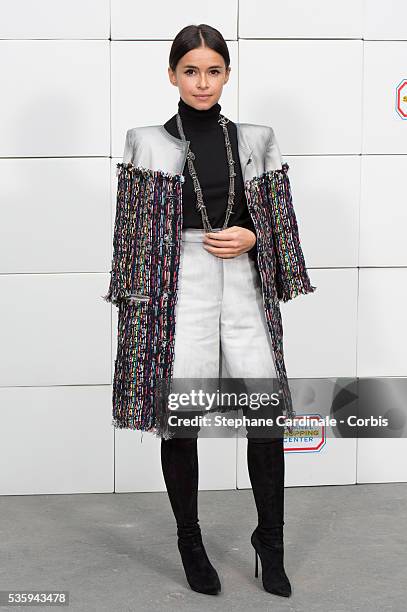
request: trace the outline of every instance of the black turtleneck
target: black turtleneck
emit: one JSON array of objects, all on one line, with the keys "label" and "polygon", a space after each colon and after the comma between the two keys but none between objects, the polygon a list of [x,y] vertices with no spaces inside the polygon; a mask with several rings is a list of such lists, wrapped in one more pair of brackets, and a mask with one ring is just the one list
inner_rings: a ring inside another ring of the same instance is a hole
[{"label": "black turtleneck", "polygon": [[[181,118],[186,140],[190,140],[190,149],[195,155],[194,164],[202,190],[204,202],[206,206],[209,219],[213,228],[221,228],[224,223],[228,199],[229,179],[228,164],[223,131],[218,122],[221,107],[218,102],[208,109],[199,110],[185,103],[181,97],[178,103],[178,111]],[[254,226],[247,207],[238,149],[237,128],[235,123],[231,121],[227,124],[235,165],[235,201],[233,210],[228,223],[228,227],[235,225],[248,228],[255,233]],[[203,228],[202,218],[196,207],[196,195],[193,187],[193,183],[186,162],[183,173],[186,181],[182,184],[183,196],[183,228]],[[174,137],[181,139],[176,122],[176,114],[164,124],[165,129]]]}]

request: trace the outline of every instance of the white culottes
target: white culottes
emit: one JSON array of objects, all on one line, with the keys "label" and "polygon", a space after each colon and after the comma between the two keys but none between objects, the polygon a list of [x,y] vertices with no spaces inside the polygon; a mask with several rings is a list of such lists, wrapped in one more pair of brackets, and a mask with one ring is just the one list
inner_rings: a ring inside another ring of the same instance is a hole
[{"label": "white culottes", "polygon": [[[173,378],[245,378],[271,379],[275,391],[277,378],[271,342],[264,311],[261,281],[254,262],[247,252],[232,258],[220,258],[206,250],[203,242],[204,230],[188,228],[182,231],[181,255],[178,282],[178,296],[175,312],[176,319],[174,353]],[[250,410],[250,417],[261,413]]]}]

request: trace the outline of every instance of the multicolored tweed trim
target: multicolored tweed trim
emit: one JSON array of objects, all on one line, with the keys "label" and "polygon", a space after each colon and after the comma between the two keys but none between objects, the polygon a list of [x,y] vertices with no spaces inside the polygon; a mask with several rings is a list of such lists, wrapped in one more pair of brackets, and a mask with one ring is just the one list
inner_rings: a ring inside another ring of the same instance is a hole
[{"label": "multicolored tweed trim", "polygon": [[177,291],[179,263],[182,233],[182,184],[185,180],[182,175],[166,173],[122,163],[117,163],[118,184],[113,246],[113,255],[109,291],[102,299],[118,306],[118,343],[113,385],[113,424],[115,428],[128,428],[152,432],[164,437],[167,429],[167,423],[158,417],[162,412],[162,398],[158,393],[171,377],[174,358],[175,321],[174,316]]},{"label": "multicolored tweed trim", "polygon": [[[249,210],[253,220],[257,236],[257,267],[261,278],[264,309],[274,352],[275,365],[287,418],[293,418],[295,414],[285,366],[283,344],[283,328],[279,300],[287,301],[299,295],[314,292],[316,287],[312,286],[306,270],[292,199],[288,173],[289,165],[284,163],[281,170],[272,170],[245,182],[245,193]],[[288,431],[292,433],[292,427],[287,426]]]},{"label": "multicolored tweed trim", "polygon": [[297,222],[292,200],[291,188],[288,173],[289,168],[288,164],[284,163],[281,170],[274,170],[268,171],[248,182],[250,191],[261,193],[264,202],[268,201],[270,213],[268,220],[271,225],[274,244],[276,252],[276,284],[278,299],[285,302],[301,294],[307,294],[315,291],[316,287],[312,286],[307,271],[301,246]]}]

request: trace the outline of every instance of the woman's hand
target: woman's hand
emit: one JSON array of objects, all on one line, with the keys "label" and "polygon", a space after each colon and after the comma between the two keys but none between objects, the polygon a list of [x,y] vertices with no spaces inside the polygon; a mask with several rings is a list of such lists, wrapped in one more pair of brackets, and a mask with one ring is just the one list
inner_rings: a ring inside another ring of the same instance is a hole
[{"label": "woman's hand", "polygon": [[256,243],[256,234],[249,229],[238,226],[232,226],[220,231],[205,234],[203,240],[203,247],[209,252],[218,257],[225,258],[232,258],[250,250]]}]

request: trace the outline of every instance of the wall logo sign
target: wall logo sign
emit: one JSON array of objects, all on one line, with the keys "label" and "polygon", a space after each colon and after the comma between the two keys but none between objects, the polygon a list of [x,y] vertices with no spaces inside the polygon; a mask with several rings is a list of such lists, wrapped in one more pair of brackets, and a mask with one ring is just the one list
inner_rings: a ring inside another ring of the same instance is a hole
[{"label": "wall logo sign", "polygon": [[[293,419],[293,433],[285,436],[284,443],[284,451],[292,453],[313,453],[320,452],[326,443],[326,427],[324,423],[322,415],[316,413],[297,415]],[[306,417],[307,425],[305,426],[296,425],[295,420],[301,421],[301,417]]]},{"label": "wall logo sign", "polygon": [[399,84],[396,89],[396,110],[399,115],[402,119],[407,119],[407,79],[403,79]]}]

